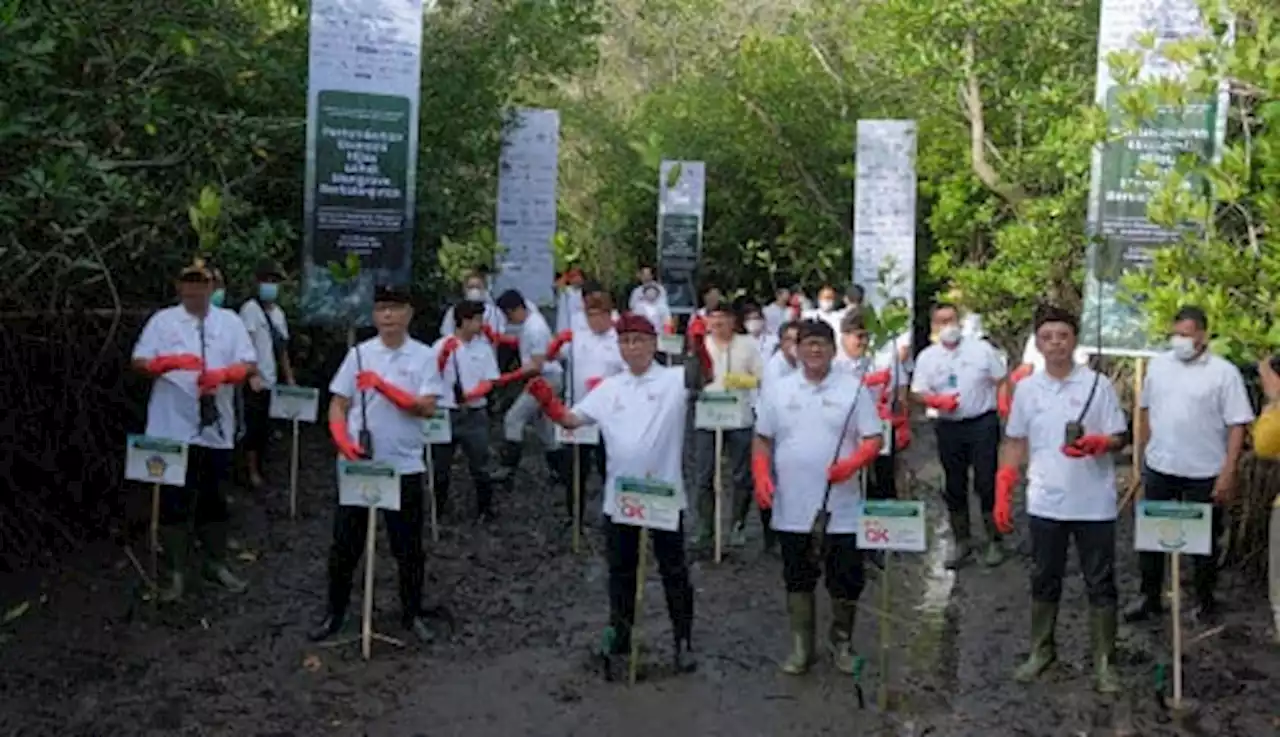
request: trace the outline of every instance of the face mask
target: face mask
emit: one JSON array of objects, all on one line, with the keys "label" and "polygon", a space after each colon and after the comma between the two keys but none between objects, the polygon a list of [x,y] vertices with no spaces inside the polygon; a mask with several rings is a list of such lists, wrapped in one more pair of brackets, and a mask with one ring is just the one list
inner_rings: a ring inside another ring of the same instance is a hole
[{"label": "face mask", "polygon": [[1171,338],[1170,343],[1174,354],[1176,358],[1182,361],[1189,361],[1193,359],[1197,352],[1194,339],[1187,336],[1176,335]]},{"label": "face mask", "polygon": [[213,291],[210,302],[213,306],[222,307],[225,301],[225,289],[219,288]]},{"label": "face mask", "polygon": [[819,300],[818,305],[820,310],[825,311],[831,311],[834,307],[834,300]]},{"label": "face mask", "polygon": [[277,299],[279,290],[279,285],[274,283],[264,283],[259,285],[258,292],[258,296],[261,301],[273,302]]},{"label": "face mask", "polygon": [[745,326],[749,333],[753,335],[758,335],[762,332],[764,325],[763,321],[758,319],[750,319],[745,321]]},{"label": "face mask", "polygon": [[485,290],[478,288],[472,288],[465,291],[464,295],[468,301],[472,301],[483,302],[485,298],[486,294]]},{"label": "face mask", "polygon": [[962,331],[960,327],[956,325],[949,325],[939,330],[939,338],[940,342],[946,345],[954,345],[958,343],[962,336]]}]

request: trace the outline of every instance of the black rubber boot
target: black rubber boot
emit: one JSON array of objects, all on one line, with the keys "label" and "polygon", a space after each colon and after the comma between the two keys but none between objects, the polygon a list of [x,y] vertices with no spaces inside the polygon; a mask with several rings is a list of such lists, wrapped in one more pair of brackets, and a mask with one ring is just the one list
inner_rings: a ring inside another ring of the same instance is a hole
[{"label": "black rubber boot", "polygon": [[1159,594],[1154,596],[1143,594],[1132,606],[1125,610],[1123,617],[1125,622],[1130,623],[1142,622],[1162,615],[1164,610]]},{"label": "black rubber boot", "polygon": [[311,642],[323,642],[333,639],[342,632],[346,624],[345,613],[339,613],[329,612],[317,625],[308,632],[307,637]]},{"label": "black rubber boot", "polygon": [[673,576],[663,581],[669,617],[672,626],[673,638],[673,667],[676,673],[690,673],[696,671],[697,663],[692,644],[692,626],[694,614],[694,592],[686,574],[681,576]]},{"label": "black rubber boot", "polygon": [[969,513],[967,507],[962,510],[949,512],[953,538],[953,549],[944,562],[944,566],[948,569],[953,570],[961,568],[971,560],[972,551],[970,521]]}]

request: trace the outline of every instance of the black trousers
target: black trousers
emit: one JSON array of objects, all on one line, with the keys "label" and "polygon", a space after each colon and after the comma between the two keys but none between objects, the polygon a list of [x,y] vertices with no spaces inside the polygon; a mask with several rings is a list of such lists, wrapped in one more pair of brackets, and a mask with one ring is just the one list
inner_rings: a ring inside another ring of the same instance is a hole
[{"label": "black trousers", "polygon": [[484,408],[449,411],[451,426],[452,443],[431,445],[437,511],[443,512],[448,502],[452,475],[452,461],[458,448],[462,449],[475,490],[478,514],[492,510],[492,482],[490,472],[490,430],[488,412]]},{"label": "black trousers", "polygon": [[833,599],[856,601],[860,596],[865,584],[863,553],[857,546],[857,536],[853,534],[827,534],[822,563],[813,561],[809,556],[810,538],[809,533],[777,532],[783,564],[783,579],[788,593],[812,593],[816,588],[819,578],[825,575],[826,588]]},{"label": "black trousers", "polygon": [[[1178,501],[1213,504],[1212,494],[1216,478],[1194,479],[1173,476],[1155,471],[1149,467],[1143,469],[1144,494],[1146,499],[1154,501]],[[1212,536],[1209,556],[1193,556],[1193,586],[1196,595],[1202,605],[1212,600],[1217,580],[1218,539],[1221,533],[1222,517],[1215,506],[1212,513]],[[1139,554],[1142,594],[1154,600],[1159,601],[1164,577],[1165,554],[1144,552]]]},{"label": "black trousers", "polygon": [[[399,593],[402,606],[402,619],[406,624],[420,614],[424,577],[424,556],[422,540],[424,491],[422,474],[401,475],[401,511],[383,511],[383,517],[392,551],[398,563]],[[338,505],[335,510],[333,536],[328,565],[329,581],[329,612],[339,618],[346,613],[356,567],[365,549],[369,509]]]},{"label": "black trousers", "polygon": [[1067,559],[1069,542],[1074,539],[1076,549],[1090,604],[1095,607],[1116,607],[1117,593],[1115,581],[1115,523],[1111,521],[1063,521],[1031,516],[1028,521],[1032,549],[1033,567],[1031,579],[1031,594],[1034,601],[1056,603],[1060,600]]},{"label": "black trousers", "polygon": [[219,562],[225,557],[228,519],[226,500],[221,484],[228,471],[232,452],[228,449],[216,449],[188,444],[188,461],[184,488],[161,486],[159,525],[166,527],[193,528],[207,555]]},{"label": "black trousers", "polygon": [[[606,517],[604,525],[606,554],[609,571],[608,588],[610,611],[610,624],[618,635],[616,647],[620,650],[630,647],[630,636],[635,617],[635,597],[639,556],[640,528],[616,523]],[[662,581],[674,637],[683,642],[690,642],[694,609],[694,593],[685,556],[683,526],[683,521],[676,531],[650,530],[654,555]]]},{"label": "black trousers", "polygon": [[268,445],[270,434],[270,422],[269,409],[271,392],[267,388],[260,392],[254,390],[246,385],[243,389],[245,433],[241,443],[242,449],[264,454]]},{"label": "black trousers", "polygon": [[994,506],[995,480],[998,464],[998,449],[1000,438],[1000,427],[997,413],[993,411],[970,419],[953,421],[939,420],[935,422],[939,455],[945,478],[944,501],[950,512],[965,512],[968,508],[967,495],[970,469],[973,474],[973,489],[980,502],[980,507],[984,514],[989,514]]}]

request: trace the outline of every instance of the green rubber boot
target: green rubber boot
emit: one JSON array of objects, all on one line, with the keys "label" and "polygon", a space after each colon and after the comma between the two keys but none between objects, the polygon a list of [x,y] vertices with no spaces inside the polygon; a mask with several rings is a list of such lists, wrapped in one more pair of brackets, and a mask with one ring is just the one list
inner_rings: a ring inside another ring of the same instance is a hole
[{"label": "green rubber boot", "polygon": [[790,675],[804,675],[813,663],[816,619],[815,610],[815,593],[788,593],[787,604],[792,642],[792,652],[781,666],[782,671]]},{"label": "green rubber boot", "polygon": [[1089,620],[1094,670],[1094,687],[1097,692],[1103,694],[1115,694],[1120,692],[1121,686],[1119,675],[1115,668],[1115,644],[1117,628],[1117,612],[1115,606],[1109,607],[1096,607],[1091,609]]},{"label": "green rubber boot", "polygon": [[956,512],[950,512],[949,516],[953,539],[953,548],[944,562],[944,567],[949,570],[959,569],[969,562],[972,551],[969,513],[967,509]]},{"label": "green rubber boot", "polygon": [[856,601],[832,598],[831,602],[832,618],[829,647],[836,670],[847,675],[854,675],[856,668],[856,654],[853,649],[852,638],[856,614]]},{"label": "green rubber boot", "polygon": [[1005,561],[1005,553],[1001,541],[1001,536],[996,526],[992,515],[987,513],[984,517],[984,523],[987,539],[982,558],[983,565],[987,567],[997,567]]},{"label": "green rubber boot", "polygon": [[1042,602],[1032,600],[1031,650],[1025,662],[1015,670],[1014,680],[1021,683],[1029,683],[1035,680],[1051,665],[1056,661],[1056,650],[1054,642],[1054,633],[1058,611],[1058,602]]},{"label": "green rubber boot", "polygon": [[[175,603],[183,598],[185,591],[185,577],[190,548],[190,543],[186,527],[181,525],[160,527],[159,532],[160,541],[168,567],[168,584],[159,589],[158,598],[161,603]],[[156,585],[161,587],[161,581],[157,580]]]}]

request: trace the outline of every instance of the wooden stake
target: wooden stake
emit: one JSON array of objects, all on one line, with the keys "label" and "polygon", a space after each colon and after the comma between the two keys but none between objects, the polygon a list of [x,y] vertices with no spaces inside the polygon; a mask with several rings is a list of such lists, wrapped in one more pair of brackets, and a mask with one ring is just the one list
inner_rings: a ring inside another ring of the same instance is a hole
[{"label": "wooden stake", "polygon": [[639,659],[640,641],[638,634],[643,608],[643,593],[645,587],[649,536],[648,528],[642,527],[639,534],[634,614],[633,621],[631,625],[631,648],[628,679],[629,685],[634,686],[637,681]]},{"label": "wooden stake", "polygon": [[429,444],[426,447],[426,460],[430,509],[430,521],[432,542],[439,542],[438,504],[436,496],[436,482],[434,476],[434,459],[433,446]]},{"label": "wooden stake", "polygon": [[718,565],[722,560],[722,482],[721,459],[723,448],[723,429],[715,428],[714,458],[714,560]]},{"label": "wooden stake", "polygon": [[363,598],[361,645],[364,659],[369,660],[371,656],[371,644],[373,637],[372,621],[373,613],[373,589],[374,585],[376,522],[378,509],[370,507],[367,511],[368,516],[366,530],[365,563],[365,576]]},{"label": "wooden stake", "polygon": [[1171,614],[1173,629],[1173,709],[1175,713],[1181,712],[1183,706],[1182,699],[1182,648],[1180,574],[1180,553],[1174,551],[1171,555],[1172,596]]},{"label": "wooden stake", "polygon": [[1144,451],[1142,447],[1137,441],[1141,437],[1144,428],[1141,413],[1141,395],[1143,391],[1146,367],[1146,358],[1138,357],[1135,362],[1135,372],[1133,384],[1134,392],[1132,409],[1133,429],[1132,474],[1126,499],[1134,499],[1141,498],[1141,492],[1142,472],[1144,460]]},{"label": "wooden stake", "polygon": [[297,519],[297,501],[299,466],[299,420],[295,417],[292,421],[292,440],[290,470],[290,511],[291,519]]},{"label": "wooden stake", "polygon": [[581,513],[581,462],[580,445],[576,444],[573,447],[573,458],[572,501],[573,506],[572,515],[573,522],[572,551],[576,556],[580,551],[580,545],[582,518]]},{"label": "wooden stake", "polygon": [[149,542],[151,558],[151,573],[153,580],[159,581],[158,571],[159,537],[159,528],[161,493],[161,484],[154,484],[152,489],[151,512],[149,535]]}]

